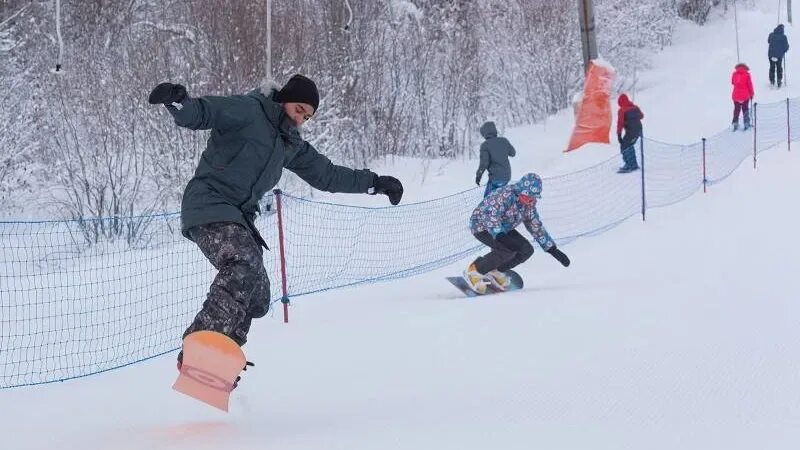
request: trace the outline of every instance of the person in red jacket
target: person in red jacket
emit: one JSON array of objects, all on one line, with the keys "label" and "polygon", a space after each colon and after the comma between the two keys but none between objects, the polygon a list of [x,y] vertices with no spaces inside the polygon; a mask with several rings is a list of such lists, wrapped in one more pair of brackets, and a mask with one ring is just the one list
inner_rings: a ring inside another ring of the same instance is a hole
[{"label": "person in red jacket", "polygon": [[750,129],[749,101],[753,99],[754,95],[754,90],[751,77],[749,71],[749,67],[743,63],[738,63],[735,67],[731,80],[733,87],[732,97],[734,104],[734,109],[732,125],[735,132],[738,128],[739,117],[740,111],[743,112],[744,130]]},{"label": "person in red jacket", "polygon": [[[636,158],[635,145],[642,136],[642,120],[644,116],[640,108],[631,101],[626,94],[621,94],[618,99],[618,106],[617,135],[621,153],[624,161],[624,166],[619,169],[617,173],[628,173],[639,169]],[[624,129],[625,135],[622,134]]]}]

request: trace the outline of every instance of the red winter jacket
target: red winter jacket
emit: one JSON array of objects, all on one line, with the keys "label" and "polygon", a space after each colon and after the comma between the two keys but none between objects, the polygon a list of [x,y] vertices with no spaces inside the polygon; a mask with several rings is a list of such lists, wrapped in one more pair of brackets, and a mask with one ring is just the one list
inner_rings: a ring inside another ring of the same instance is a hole
[{"label": "red winter jacket", "polygon": [[626,94],[621,94],[618,99],[619,111],[618,109],[617,132],[619,138],[624,127],[626,130],[626,134],[632,134],[636,136],[631,136],[634,140],[641,135],[641,121],[644,117],[644,116],[640,109],[628,98]]},{"label": "red winter jacket", "polygon": [[732,75],[731,82],[733,86],[732,98],[734,102],[741,103],[747,102],[749,100],[754,97],[754,90],[748,66],[741,63],[735,66],[735,70]]}]

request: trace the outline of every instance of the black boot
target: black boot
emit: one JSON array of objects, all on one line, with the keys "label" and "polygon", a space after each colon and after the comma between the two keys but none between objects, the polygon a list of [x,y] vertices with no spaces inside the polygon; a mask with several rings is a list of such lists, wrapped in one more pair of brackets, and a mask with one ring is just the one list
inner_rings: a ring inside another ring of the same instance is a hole
[{"label": "black boot", "polygon": [[[237,376],[237,377],[233,384],[232,388],[234,389],[238,386],[238,382],[241,380],[241,376]],[[254,367],[254,363],[247,361],[243,369],[243,371],[246,371],[248,366]]]}]

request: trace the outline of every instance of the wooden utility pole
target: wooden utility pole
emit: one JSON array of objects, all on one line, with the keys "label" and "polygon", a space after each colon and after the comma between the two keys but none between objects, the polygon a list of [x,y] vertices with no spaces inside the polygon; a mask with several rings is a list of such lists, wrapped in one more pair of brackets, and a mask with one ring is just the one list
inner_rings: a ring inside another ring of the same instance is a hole
[{"label": "wooden utility pole", "polygon": [[789,24],[792,24],[792,0],[787,0],[787,19]]},{"label": "wooden utility pole", "polygon": [[594,15],[593,0],[577,0],[579,9],[580,27],[583,53],[584,67],[585,72],[588,70],[590,61],[598,57],[595,30],[595,20]]}]

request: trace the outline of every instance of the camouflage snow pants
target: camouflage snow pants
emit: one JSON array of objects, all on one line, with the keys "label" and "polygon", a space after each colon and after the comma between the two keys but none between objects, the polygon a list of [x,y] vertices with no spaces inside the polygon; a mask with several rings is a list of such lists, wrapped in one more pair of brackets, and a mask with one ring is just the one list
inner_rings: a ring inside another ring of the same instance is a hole
[{"label": "camouflage snow pants", "polygon": [[263,317],[268,311],[270,300],[270,283],[263,263],[262,248],[257,242],[249,229],[237,223],[222,222],[193,227],[188,232],[205,256],[218,271],[200,311],[183,336],[195,331],[208,330],[219,332],[229,336],[241,346],[245,343],[252,319]]}]

